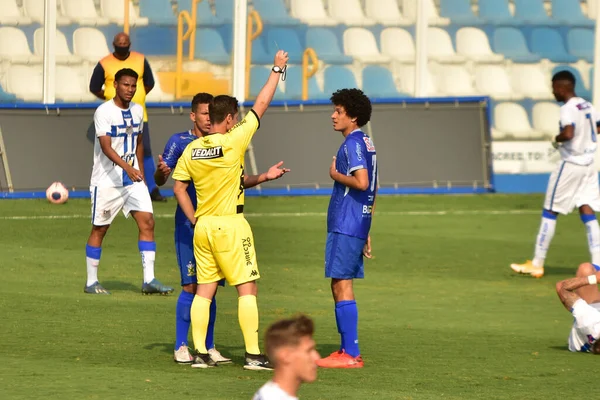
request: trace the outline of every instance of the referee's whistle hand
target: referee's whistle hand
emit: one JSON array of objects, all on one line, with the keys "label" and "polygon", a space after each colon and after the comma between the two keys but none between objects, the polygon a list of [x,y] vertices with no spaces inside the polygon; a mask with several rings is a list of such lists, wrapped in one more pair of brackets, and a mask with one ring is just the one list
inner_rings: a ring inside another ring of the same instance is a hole
[{"label": "referee's whistle hand", "polygon": [[276,54],[274,58],[274,65],[278,66],[278,67],[282,68],[286,66],[289,59],[289,57],[288,53],[282,50],[279,50]]}]

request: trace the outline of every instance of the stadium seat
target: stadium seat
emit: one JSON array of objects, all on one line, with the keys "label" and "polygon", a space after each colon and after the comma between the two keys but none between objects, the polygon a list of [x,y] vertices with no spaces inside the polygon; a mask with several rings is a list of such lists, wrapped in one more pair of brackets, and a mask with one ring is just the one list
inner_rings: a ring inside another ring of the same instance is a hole
[{"label": "stadium seat", "polygon": [[42,57],[36,56],[31,53],[25,33],[20,29],[13,27],[0,27],[0,60],[8,61],[11,63],[42,63]]},{"label": "stadium seat", "polygon": [[[101,0],[100,5],[102,15],[110,20],[110,22],[119,25],[124,25],[124,9],[123,0]],[[140,16],[132,1],[129,1],[129,22],[130,26],[147,26],[149,22],[148,18]]]},{"label": "stadium seat", "polygon": [[402,16],[399,10],[397,0],[366,0],[365,8],[366,16],[385,26],[402,26],[411,25],[412,21]]},{"label": "stadium seat", "polygon": [[479,0],[478,7],[479,5],[479,16],[489,23],[500,25],[519,25],[520,21],[511,14],[508,0]]},{"label": "stadium seat", "polygon": [[214,2],[215,8],[216,16],[222,19],[226,23],[232,23],[233,19],[234,11],[234,0],[219,0]]},{"label": "stadium seat", "polygon": [[457,53],[464,56],[472,61],[488,63],[500,62],[504,60],[504,55],[492,53],[487,35],[481,29],[470,27],[465,27],[458,30],[456,36]]},{"label": "stadium seat", "polygon": [[[23,0],[23,7],[25,14],[29,17],[35,22],[44,25],[44,14],[45,0]],[[72,24],[72,21],[64,15],[61,15],[60,8],[57,1],[57,7],[56,24],[60,26]]]},{"label": "stadium seat", "polygon": [[516,93],[520,93],[523,97],[540,100],[552,99],[553,95],[551,89],[551,83],[550,81],[539,65],[522,65],[516,64],[512,66],[510,73],[512,87]]},{"label": "stadium seat", "polygon": [[500,27],[495,30],[493,34],[493,50],[497,53],[501,53],[507,58],[519,63],[533,63],[541,60],[540,56],[530,52],[523,34],[519,29],[508,27]]},{"label": "stadium seat", "polygon": [[146,102],[168,102],[174,100],[174,95],[163,92],[160,81],[159,77],[155,74],[154,76],[155,85],[151,91],[147,94],[146,98]]},{"label": "stadium seat", "polygon": [[[425,2],[425,7],[427,11],[429,25],[442,26],[449,25],[451,21],[447,18],[441,17],[438,12],[437,8],[435,5],[434,0],[420,0]],[[414,21],[416,20],[417,12],[417,1],[413,0],[403,0],[403,11],[405,16]]]},{"label": "stadium seat", "polygon": [[82,27],[75,30],[73,34],[73,53],[81,57],[85,60],[92,62],[97,62],[110,53],[105,36],[102,32],[94,28]]},{"label": "stadium seat", "polygon": [[195,58],[205,60],[211,63],[219,65],[229,65],[231,62],[231,57],[227,52],[222,38],[218,31],[212,28],[201,28],[196,30],[195,51]]},{"label": "stadium seat", "polygon": [[[271,68],[267,67],[259,66],[252,66],[250,72],[250,96],[255,99],[256,97],[264,85],[268,78],[271,72]],[[284,100],[285,96],[280,87],[278,86],[274,95],[273,100]]]},{"label": "stadium seat", "polygon": [[593,63],[594,47],[594,33],[592,29],[580,28],[569,29],[567,36],[567,47],[570,54],[580,59],[582,59],[590,63]]},{"label": "stadium seat", "polygon": [[587,15],[590,19],[595,20],[597,15],[598,8],[598,0],[587,0],[587,6],[588,10],[587,11]]},{"label": "stadium seat", "polygon": [[460,63],[465,62],[466,58],[462,55],[456,54],[452,44],[452,41],[448,33],[444,29],[434,27],[428,29],[427,38],[427,50],[429,58],[436,61],[446,63]]},{"label": "stadium seat", "polygon": [[516,103],[507,102],[505,103],[501,103],[495,106],[493,112],[494,116],[493,118],[496,129],[501,132],[516,139],[541,138],[543,135],[539,132],[534,131],[529,121],[527,113],[524,107]]},{"label": "stadium seat", "polygon": [[449,18],[453,24],[462,25],[479,25],[485,22],[475,15],[471,7],[471,0],[440,0],[440,15],[443,17]]},{"label": "stadium seat", "polygon": [[391,72],[386,67],[371,65],[366,67],[362,71],[362,91],[368,96],[372,98],[384,98],[409,97],[409,95],[398,91]]},{"label": "stadium seat", "polygon": [[0,86],[0,103],[12,103],[18,101],[17,96],[11,93],[6,92],[3,88],[4,87]]},{"label": "stadium seat", "polygon": [[368,26],[376,24],[373,19],[366,17],[362,9],[360,0],[328,0],[328,5],[329,15],[340,23],[342,24],[354,26]]},{"label": "stadium seat", "polygon": [[[400,80],[400,88],[401,92],[411,94],[415,93],[415,82],[416,78],[415,71],[415,65],[402,65],[396,68],[397,74]],[[439,96],[438,89],[435,81],[431,72],[430,68],[425,69],[425,92],[424,96]]]},{"label": "stadium seat", "polygon": [[592,27],[596,24],[592,19],[587,18],[583,13],[580,4],[580,0],[552,0],[552,18],[560,23],[571,27],[575,26]]},{"label": "stadium seat", "polygon": [[302,61],[302,55],[305,49],[300,42],[300,39],[298,35],[298,31],[292,28],[286,28],[283,27],[277,28],[268,29],[266,36],[267,49],[269,54],[273,55],[280,49],[285,49],[289,54],[289,64],[300,64]]},{"label": "stadium seat", "polygon": [[515,17],[524,23],[534,25],[557,25],[558,21],[550,18],[547,13],[544,7],[543,0],[514,0],[515,10]]},{"label": "stadium seat", "polygon": [[252,45],[251,64],[272,64],[273,60],[273,55],[268,52],[265,47],[264,42],[262,37],[259,37],[252,41]]},{"label": "stadium seat", "polygon": [[513,91],[508,73],[503,66],[495,65],[480,65],[475,68],[475,80],[478,91],[495,99],[500,100],[515,100],[522,99],[523,96]]},{"label": "stadium seat", "polygon": [[11,65],[6,74],[6,90],[27,102],[42,102],[43,80],[43,73],[41,65],[32,66],[20,65]]},{"label": "stadium seat", "polygon": [[547,136],[554,136],[559,133],[560,107],[556,102],[537,102],[532,109],[532,120],[534,129],[541,132]]},{"label": "stadium seat", "polygon": [[351,70],[343,66],[337,66],[333,65],[326,68],[324,72],[324,94],[330,94],[334,92],[339,89],[346,88],[356,88],[358,87],[355,76]]},{"label": "stadium seat", "polygon": [[[289,66],[287,70],[287,75],[285,93],[286,98],[292,100],[302,100],[302,66]],[[326,99],[331,95],[330,93],[326,94],[319,88],[316,78],[314,76],[308,79],[308,98],[311,100]]]},{"label": "stadium seat", "polygon": [[[578,96],[590,101],[592,100],[591,96],[591,92],[586,87],[583,78],[578,69],[568,65],[557,65],[552,69],[551,74],[553,75],[558,72],[564,70],[571,72],[574,76],[576,81],[575,91]],[[593,81],[590,81],[590,84],[593,84]]]},{"label": "stadium seat", "polygon": [[343,54],[336,34],[330,29],[323,27],[314,27],[306,30],[306,47],[314,49],[318,58],[328,64],[349,64],[353,61],[352,57]]},{"label": "stadium seat", "polygon": [[[208,1],[202,1],[197,3],[197,7],[196,18],[197,25],[204,26],[216,26],[224,24],[224,20],[221,18],[214,15],[211,9]],[[192,5],[192,0],[178,0],[178,12],[185,10],[191,13]]]},{"label": "stadium seat", "polygon": [[[60,4],[61,14],[72,20],[79,25],[84,25],[99,26],[106,25],[110,22],[108,18],[99,16],[97,12],[93,0],[59,0]],[[120,9],[124,9],[122,5]]]},{"label": "stadium seat", "polygon": [[[0,7],[0,25],[27,25],[32,23],[32,19],[30,17],[23,15],[20,8],[17,4],[16,0],[4,0],[2,3],[2,7]],[[43,6],[42,11],[43,13]]]},{"label": "stadium seat", "polygon": [[[74,64],[79,63],[82,61],[81,57],[72,54],[68,47],[67,41],[65,35],[60,30],[56,30],[55,51],[56,62],[60,64]],[[36,56],[43,57],[44,43],[44,28],[37,28],[34,33],[34,53]]]},{"label": "stadium seat", "polygon": [[84,81],[84,77],[81,71],[77,68],[61,65],[56,65],[56,91],[55,96],[58,101],[69,102],[79,102],[88,100],[92,101],[96,97],[88,91],[87,82]]},{"label": "stadium seat", "polygon": [[177,17],[174,12],[170,0],[144,0],[139,2],[139,6],[140,16],[147,18],[152,25],[177,25]]},{"label": "stadium seat", "polygon": [[343,34],[344,48],[344,53],[355,58],[359,61],[365,63],[385,63],[391,60],[389,56],[381,54],[377,46],[376,40],[372,32],[364,28],[355,27],[346,29]]},{"label": "stadium seat", "polygon": [[264,23],[271,26],[277,26],[298,25],[301,23],[298,19],[290,17],[283,0],[253,0],[253,4],[256,11],[258,11]]},{"label": "stadium seat", "polygon": [[415,44],[410,33],[404,29],[392,27],[383,30],[380,37],[381,49],[382,54],[389,56],[394,61],[406,63],[415,63]]},{"label": "stadium seat", "polygon": [[290,9],[292,17],[296,18],[311,26],[329,26],[336,25],[339,23],[327,15],[324,7],[323,0],[291,0],[291,5]]},{"label": "stadium seat", "polygon": [[577,61],[577,57],[571,55],[567,53],[563,40],[559,32],[555,29],[543,27],[533,28],[531,35],[531,48],[533,52],[553,62],[562,63],[573,63]]},{"label": "stadium seat", "polygon": [[461,65],[448,65],[443,67],[443,73],[438,74],[438,89],[440,93],[451,96],[471,96],[480,94],[478,90],[474,87],[472,74],[468,71],[466,67]]}]

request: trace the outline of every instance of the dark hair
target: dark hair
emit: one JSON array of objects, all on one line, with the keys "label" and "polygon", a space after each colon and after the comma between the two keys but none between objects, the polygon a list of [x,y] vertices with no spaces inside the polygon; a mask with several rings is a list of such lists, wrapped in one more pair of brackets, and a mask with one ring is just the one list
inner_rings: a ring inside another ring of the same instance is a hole
[{"label": "dark hair", "polygon": [[314,330],[314,324],[311,318],[305,315],[301,314],[293,318],[280,320],[270,325],[265,334],[265,343],[266,351],[272,362],[276,362],[273,357],[275,352],[280,348],[286,346],[294,346],[298,345],[303,337],[312,337]]},{"label": "dark hair", "polygon": [[124,68],[120,70],[115,74],[115,81],[120,81],[121,77],[126,76],[133,77],[137,81],[139,77],[139,75],[132,69],[128,68]]},{"label": "dark hair", "polygon": [[214,97],[213,95],[205,92],[200,92],[195,95],[192,100],[191,105],[191,111],[195,113],[199,104],[210,104],[212,101]]},{"label": "dark hair", "polygon": [[357,119],[357,125],[361,127],[367,124],[371,118],[372,108],[370,100],[361,90],[354,88],[350,89],[340,89],[333,93],[330,99],[333,104],[337,106],[343,106],[348,116]]},{"label": "dark hair", "polygon": [[228,114],[235,115],[238,111],[238,100],[234,97],[226,95],[217,95],[209,105],[209,117],[212,124],[218,124],[224,121]]},{"label": "dark hair", "polygon": [[572,72],[566,70],[562,70],[554,74],[552,78],[552,82],[562,81],[566,81],[574,85],[576,84],[576,79]]}]

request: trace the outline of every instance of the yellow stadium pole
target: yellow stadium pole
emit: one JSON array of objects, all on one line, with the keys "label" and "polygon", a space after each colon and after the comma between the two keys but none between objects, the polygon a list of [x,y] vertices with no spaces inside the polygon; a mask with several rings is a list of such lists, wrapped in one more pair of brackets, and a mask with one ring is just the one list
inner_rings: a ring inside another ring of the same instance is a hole
[{"label": "yellow stadium pole", "polygon": [[201,0],[193,0],[191,4],[191,22],[192,20],[191,28],[192,32],[190,33],[189,46],[189,59],[190,61],[194,60],[195,52],[195,46],[197,18],[197,5]]},{"label": "yellow stadium pole", "polygon": [[124,0],[124,32],[129,35],[129,14],[130,4],[130,0]]},{"label": "yellow stadium pole", "polygon": [[[183,42],[189,38],[192,32],[192,21],[189,12],[184,10],[179,13],[178,18],[177,45],[177,63],[175,79],[175,98],[180,100],[181,96],[182,85],[183,65]],[[184,22],[188,22],[188,29],[184,34],[183,29]]]},{"label": "yellow stadium pole", "polygon": [[[263,28],[262,20],[258,12],[254,10],[248,14],[248,18],[246,40],[245,80],[245,97],[247,100],[249,96],[250,80],[251,59],[252,55],[252,41],[256,39],[262,32]],[[253,31],[254,23],[256,23],[256,31]]]},{"label": "yellow stadium pole", "polygon": [[[304,101],[308,100],[308,79],[312,77],[317,72],[318,68],[318,59],[315,50],[312,48],[306,48],[303,54],[302,65],[302,100]],[[309,70],[309,67],[313,67]]]}]

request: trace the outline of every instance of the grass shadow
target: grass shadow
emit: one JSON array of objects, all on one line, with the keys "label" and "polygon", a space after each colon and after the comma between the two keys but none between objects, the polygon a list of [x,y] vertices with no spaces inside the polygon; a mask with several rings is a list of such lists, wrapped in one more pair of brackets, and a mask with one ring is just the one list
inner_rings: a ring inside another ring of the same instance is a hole
[{"label": "grass shadow", "polygon": [[109,291],[129,291],[139,293],[141,294],[141,285],[135,285],[131,283],[127,282],[115,281],[105,281],[101,284]]},{"label": "grass shadow", "polygon": [[544,266],[544,274],[545,276],[552,275],[565,275],[572,276],[574,277],[577,271],[577,265],[570,267]]}]

